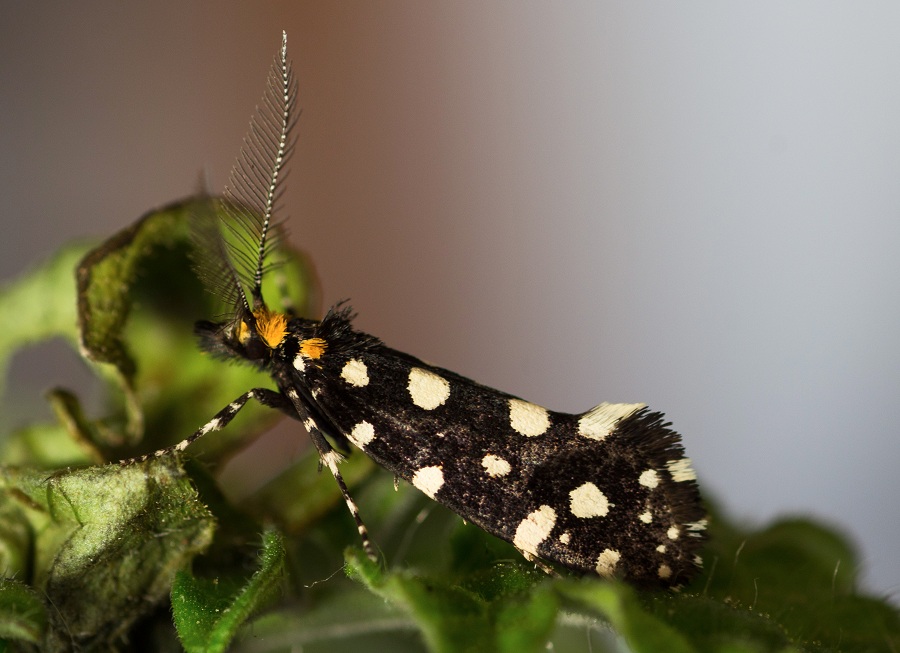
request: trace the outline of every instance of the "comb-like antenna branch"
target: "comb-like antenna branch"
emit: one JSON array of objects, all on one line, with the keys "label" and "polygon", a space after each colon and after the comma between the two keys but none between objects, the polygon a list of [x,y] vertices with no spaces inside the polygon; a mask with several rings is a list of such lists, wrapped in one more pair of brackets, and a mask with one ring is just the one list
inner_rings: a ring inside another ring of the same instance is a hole
[{"label": "comb-like antenna branch", "polygon": [[[287,59],[287,31],[283,31],[280,65],[281,79],[281,104],[268,107],[272,109],[280,108],[281,112],[278,134],[278,146],[272,164],[270,178],[265,200],[266,204],[257,255],[257,265],[254,275],[253,295],[255,300],[261,300],[261,287],[267,239],[273,212],[279,175],[285,162],[288,146],[288,141],[295,86]],[[260,112],[258,121],[270,135],[275,132],[270,116]],[[270,79],[269,92],[275,91]],[[271,96],[267,95],[265,99],[269,100]]]},{"label": "comb-like antenna branch", "polygon": [[288,159],[292,150],[291,130],[295,121],[294,110],[297,87],[287,55],[287,36],[283,31],[281,47],[269,72],[265,93],[252,118],[239,155],[233,167],[220,209],[221,219],[219,226],[206,228],[197,235],[201,250],[199,272],[211,290],[231,303],[238,312],[246,312],[251,296],[253,309],[263,304],[261,289],[263,275],[273,264],[269,258],[277,243],[274,216]]}]

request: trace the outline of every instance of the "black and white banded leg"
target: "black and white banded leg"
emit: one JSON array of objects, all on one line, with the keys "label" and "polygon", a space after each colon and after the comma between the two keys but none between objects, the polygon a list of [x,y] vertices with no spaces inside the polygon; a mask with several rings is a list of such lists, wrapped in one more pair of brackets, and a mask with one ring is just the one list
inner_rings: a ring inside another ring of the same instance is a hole
[{"label": "black and white banded leg", "polygon": [[164,456],[176,452],[182,452],[191,444],[206,434],[223,429],[237,414],[251,398],[268,407],[277,409],[296,419],[296,414],[292,405],[281,393],[265,388],[254,388],[241,395],[221,410],[208,422],[187,438],[176,444],[139,457],[123,460],[119,464],[123,466],[133,463],[146,461],[152,458]]},{"label": "black and white banded leg", "polygon": [[308,431],[320,457],[320,465],[326,465],[335,479],[345,502],[354,518],[367,556],[374,561],[378,560],[366,528],[360,516],[358,508],[351,496],[338,467],[341,457],[339,453],[333,449],[316,422],[310,415],[294,389],[288,389],[288,399],[281,393],[265,388],[254,388],[238,397],[221,410],[208,422],[184,440],[170,447],[164,448],[143,456],[120,461],[121,466],[145,461],[177,452],[182,452],[194,442],[208,433],[221,430],[226,427],[251,398],[266,406],[280,410],[295,419],[300,419]]},{"label": "black and white banded leg", "polygon": [[320,463],[328,467],[338,485],[345,502],[354,519],[365,551],[370,560],[375,561],[379,560],[369,536],[367,528],[361,518],[358,507],[351,496],[339,470],[338,465],[342,459],[340,453],[334,450],[316,421],[310,414],[297,392],[294,388],[288,388],[285,392],[293,405],[294,409],[303,417],[302,421],[319,453]]}]

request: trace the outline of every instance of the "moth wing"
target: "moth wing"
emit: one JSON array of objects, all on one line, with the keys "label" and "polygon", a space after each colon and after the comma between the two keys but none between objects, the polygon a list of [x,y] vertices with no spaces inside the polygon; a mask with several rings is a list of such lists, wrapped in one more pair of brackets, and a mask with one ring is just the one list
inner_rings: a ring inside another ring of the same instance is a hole
[{"label": "moth wing", "polygon": [[655,584],[681,582],[694,571],[702,511],[688,463],[681,463],[679,481],[666,465],[685,460],[677,434],[668,429],[659,413],[650,413],[640,404],[604,404],[579,416],[551,411],[381,345],[360,351],[324,357],[319,366],[303,374],[319,409],[336,431],[384,467],[479,527],[516,545],[524,553],[582,571],[608,575],[621,574],[634,581]]}]

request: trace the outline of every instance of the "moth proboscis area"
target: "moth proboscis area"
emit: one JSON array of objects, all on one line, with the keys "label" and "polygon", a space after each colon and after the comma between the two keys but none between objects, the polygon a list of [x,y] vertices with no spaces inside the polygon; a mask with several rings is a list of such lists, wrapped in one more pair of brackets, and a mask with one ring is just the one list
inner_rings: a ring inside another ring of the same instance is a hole
[{"label": "moth proboscis area", "polygon": [[277,260],[275,213],[285,166],[293,149],[292,129],[297,86],[286,54],[286,35],[217,213],[195,217],[196,269],[207,287],[229,306],[228,318],[220,322],[199,322],[195,329],[202,349],[220,358],[250,363],[269,374],[278,389],[251,388],[174,449],[183,450],[200,436],[223,428],[250,399],[283,411],[305,425],[323,463],[333,475],[352,514],[368,554],[375,557],[367,531],[339,470],[341,455],[335,450],[352,444],[395,475],[488,532],[514,544],[529,560],[605,577],[618,576],[640,585],[675,587],[689,580],[702,563],[697,553],[705,535],[706,520],[694,472],[677,435],[660,414],[639,403],[603,403],[579,415],[556,412],[483,385],[384,345],[377,337],[355,330],[351,308],[339,302],[319,321],[296,316],[289,305],[275,311],[263,300],[262,279]]}]

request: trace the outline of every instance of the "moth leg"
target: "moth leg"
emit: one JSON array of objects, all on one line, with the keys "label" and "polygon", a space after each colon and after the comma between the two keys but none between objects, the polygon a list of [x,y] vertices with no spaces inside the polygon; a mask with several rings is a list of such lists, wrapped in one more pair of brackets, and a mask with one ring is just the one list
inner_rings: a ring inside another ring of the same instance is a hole
[{"label": "moth leg", "polygon": [[121,466],[139,462],[144,462],[152,458],[164,456],[176,452],[182,452],[191,444],[208,433],[221,430],[230,422],[251,398],[266,406],[278,409],[297,419],[297,415],[293,405],[281,393],[265,388],[254,388],[243,394],[230,403],[216,414],[211,420],[201,427],[187,438],[172,446],[164,448],[143,456],[120,461]]},{"label": "moth leg", "polygon": [[291,400],[297,412],[303,415],[303,423],[319,453],[320,459],[320,464],[327,466],[337,483],[344,500],[354,519],[367,557],[374,562],[379,561],[366,527],[360,515],[358,507],[349,492],[338,467],[342,457],[329,443],[315,419],[311,416],[294,388],[287,388],[286,393]]},{"label": "moth leg", "polygon": [[533,555],[521,549],[516,548],[519,552],[527,561],[532,563],[547,575],[558,578],[560,575],[556,570],[546,564],[540,559]]}]

